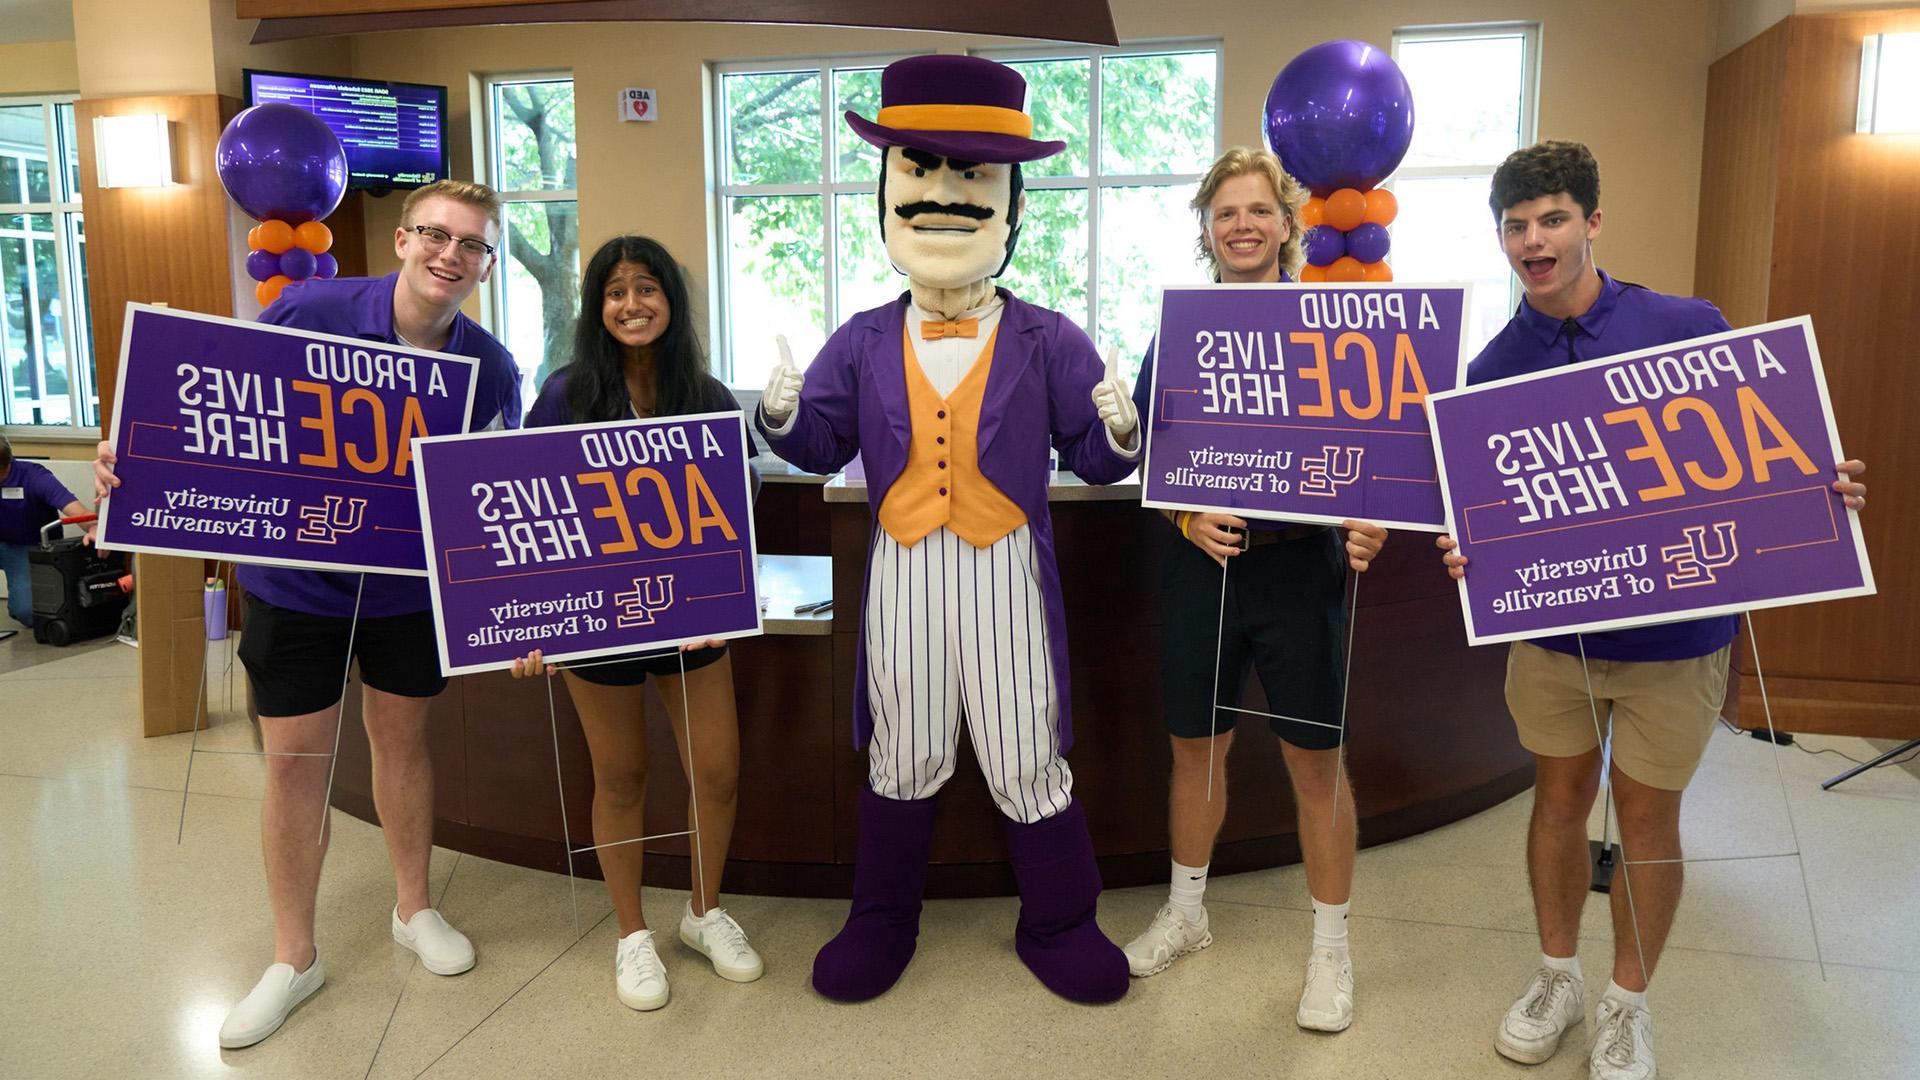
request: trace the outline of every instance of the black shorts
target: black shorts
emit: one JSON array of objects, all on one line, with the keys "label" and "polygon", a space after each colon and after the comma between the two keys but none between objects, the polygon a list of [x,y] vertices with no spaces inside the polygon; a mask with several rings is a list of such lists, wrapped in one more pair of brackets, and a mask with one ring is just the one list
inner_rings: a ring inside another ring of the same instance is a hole
[{"label": "black shorts", "polygon": [[438,695],[448,684],[441,672],[431,611],[384,617],[358,619],[315,615],[277,606],[249,594],[239,656],[245,665],[257,713],[263,717],[299,716],[331,708],[341,700],[349,639],[365,685],[403,697],[423,698]]},{"label": "black shorts", "polygon": [[726,655],[727,647],[723,644],[719,646],[693,649],[682,654],[678,649],[643,654],[628,658],[595,658],[579,661],[564,661],[559,666],[583,680],[600,685],[615,686],[635,686],[643,684],[649,676],[678,676],[684,671],[690,672],[714,663]]},{"label": "black shorts", "polygon": [[[1339,745],[1347,619],[1344,603],[1347,566],[1340,532],[1329,527],[1296,539],[1259,543],[1233,558],[1222,603],[1221,568],[1184,538],[1170,545],[1163,567],[1163,616],[1162,641],[1165,724],[1175,738],[1204,738],[1233,730],[1248,663],[1255,668],[1268,701],[1268,712],[1306,722],[1270,717],[1270,729],[1284,741],[1303,749],[1330,749]],[[1217,688],[1214,642],[1220,639]]]}]

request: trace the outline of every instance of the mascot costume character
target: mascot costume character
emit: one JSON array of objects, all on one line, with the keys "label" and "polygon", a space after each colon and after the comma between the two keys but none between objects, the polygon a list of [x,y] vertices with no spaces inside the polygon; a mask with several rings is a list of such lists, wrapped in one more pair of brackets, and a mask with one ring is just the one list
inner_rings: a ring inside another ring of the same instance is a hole
[{"label": "mascot costume character", "polygon": [[1020,163],[1057,154],[1065,144],[1033,140],[1024,79],[1010,67],[977,57],[931,54],[895,62],[882,75],[882,107],[873,122],[848,111],[846,123],[882,152],[878,210],[886,251],[911,288],[892,303],[856,315],[837,329],[803,376],[784,355],[763,396],[757,425],[778,455],[809,472],[834,473],[862,454],[874,518],[854,701],[855,742],[869,750],[868,785],[859,794],[859,832],[851,913],[843,929],[815,958],[813,986],[828,998],[852,1002],[876,997],[897,982],[914,953],[938,792],[952,774],[962,722],[1006,825],[1007,844],[1021,899],[1015,951],[1046,987],[1075,1002],[1111,1002],[1127,991],[1128,963],[1094,920],[1100,880],[1083,811],[1072,795],[1067,639],[1048,505],[1050,441],[1064,465],[1091,484],[1113,484],[1131,473],[1138,455],[1137,417],[1124,382],[1107,372],[1087,335],[1067,318],[992,286],[1014,253],[1022,209]]}]

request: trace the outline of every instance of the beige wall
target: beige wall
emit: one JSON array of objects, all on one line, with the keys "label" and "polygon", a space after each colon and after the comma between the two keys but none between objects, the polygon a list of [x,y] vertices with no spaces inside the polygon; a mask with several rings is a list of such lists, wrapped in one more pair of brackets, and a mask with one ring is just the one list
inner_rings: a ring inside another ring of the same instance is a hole
[{"label": "beige wall", "polygon": [[0,44],[0,94],[28,94],[74,92],[79,88],[78,62],[75,41],[57,41],[16,44]]},{"label": "beige wall", "polygon": [[[1397,0],[1359,5],[1292,5],[1282,20],[1270,0],[1202,0],[1176,5],[1159,0],[1114,0],[1114,14],[1123,40],[1211,37],[1224,41],[1223,128],[1227,144],[1260,142],[1259,113],[1269,84],[1287,58],[1322,40],[1349,36],[1387,45],[1396,26],[1507,20],[1539,21],[1544,29],[1538,130],[1543,138],[1573,138],[1589,142],[1603,166],[1607,226],[1599,256],[1611,273],[1658,288],[1684,292],[1692,283],[1706,72],[1715,50],[1717,10],[1713,0],[1627,0],[1604,4],[1573,0]],[[1031,44],[951,35],[781,27],[635,24],[500,28],[363,35],[352,42],[353,72],[363,76],[447,84],[451,89],[451,149],[455,175],[474,175],[473,74],[569,70],[576,79],[582,253],[623,230],[656,235],[687,264],[702,289],[709,279],[712,207],[708,136],[704,113],[708,62],[785,56],[963,50],[990,44]],[[392,269],[390,233],[397,222],[398,199],[366,204],[371,273]],[[615,94],[625,86],[651,86],[659,92],[661,121],[651,124],[618,123]]]}]

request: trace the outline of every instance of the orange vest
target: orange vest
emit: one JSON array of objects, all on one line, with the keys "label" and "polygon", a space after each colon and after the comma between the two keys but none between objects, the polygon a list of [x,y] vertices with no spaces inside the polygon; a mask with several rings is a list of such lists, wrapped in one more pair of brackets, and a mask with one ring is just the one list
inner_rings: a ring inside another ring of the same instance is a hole
[{"label": "orange vest", "polygon": [[977,440],[979,421],[997,333],[997,327],[966,376],[945,399],[939,396],[919,363],[909,334],[903,329],[904,370],[911,421],[911,435],[906,467],[890,488],[879,510],[879,523],[896,542],[908,548],[944,525],[975,548],[987,548],[1028,521],[1025,513],[979,470]]}]

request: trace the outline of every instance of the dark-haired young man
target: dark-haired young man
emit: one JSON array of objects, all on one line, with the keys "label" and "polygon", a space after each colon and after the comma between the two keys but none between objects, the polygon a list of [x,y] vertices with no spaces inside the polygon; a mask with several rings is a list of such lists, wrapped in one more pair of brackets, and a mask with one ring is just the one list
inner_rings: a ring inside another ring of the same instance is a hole
[{"label": "dark-haired young man", "polygon": [[[1537,758],[1536,792],[1526,852],[1542,949],[1541,964],[1496,1030],[1496,1049],[1508,1059],[1535,1065],[1553,1056],[1564,1032],[1584,1019],[1584,985],[1576,953],[1582,910],[1589,884],[1586,824],[1600,785],[1603,754],[1593,708],[1607,714],[1613,758],[1610,776],[1629,880],[1611,893],[1614,952],[1613,975],[1597,1007],[1590,1069],[1593,1080],[1651,1080],[1656,1074],[1647,988],[1678,906],[1683,879],[1679,816],[1682,793],[1697,766],[1723,704],[1736,615],[1624,630],[1548,637],[1512,645],[1505,693],[1522,742]],[[1504,251],[1526,294],[1513,318],[1468,367],[1468,384],[1478,384],[1732,329],[1712,304],[1617,281],[1595,267],[1591,248],[1601,229],[1598,165],[1586,146],[1570,142],[1546,142],[1513,153],[1494,174],[1490,202]],[[1833,487],[1851,508],[1864,506],[1863,463],[1847,461]],[[1437,538],[1452,576],[1462,577],[1467,562],[1451,537]]]}]

